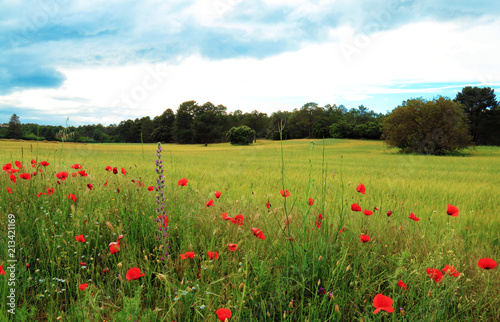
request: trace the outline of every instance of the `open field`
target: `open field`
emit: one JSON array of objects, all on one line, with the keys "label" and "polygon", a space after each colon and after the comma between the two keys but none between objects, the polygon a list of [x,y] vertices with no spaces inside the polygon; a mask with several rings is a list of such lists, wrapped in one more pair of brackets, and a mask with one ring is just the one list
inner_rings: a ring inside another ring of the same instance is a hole
[{"label": "open field", "polygon": [[[227,308],[233,312],[229,321],[269,321],[384,320],[432,321],[500,320],[500,294],[499,267],[489,270],[481,269],[477,263],[482,257],[500,261],[500,147],[481,147],[459,156],[430,156],[402,155],[385,148],[382,142],[328,139],[278,142],[264,141],[245,147],[217,144],[202,146],[163,145],[165,211],[169,219],[167,230],[159,231],[156,197],[159,191],[148,191],[148,186],[157,186],[155,144],[83,144],[10,141],[0,141],[0,166],[19,160],[25,168],[16,174],[44,170],[28,180],[17,178],[15,184],[4,170],[0,176],[0,265],[9,266],[8,230],[15,226],[15,280],[16,316],[17,320],[110,321],[217,321],[216,309]],[[373,299],[379,292],[393,300],[394,313],[380,312],[374,315]],[[442,269],[448,264],[461,273],[458,277],[445,275],[439,283],[428,277],[426,268]],[[9,290],[8,273],[0,276],[0,311],[6,316]],[[138,267],[145,276],[128,282],[125,275],[131,267]],[[244,215],[242,226],[221,218],[223,211],[229,216]],[[350,210],[353,202],[375,213],[369,216]],[[108,244],[116,241],[122,233],[119,252],[111,255]],[[448,203],[459,208],[459,217],[447,216]],[[70,167],[75,164],[81,164],[88,176],[82,176]],[[264,240],[255,237],[251,230],[254,226],[265,234]],[[56,173],[69,172],[68,179],[57,182]],[[366,186],[366,195],[355,191],[360,182]],[[217,251],[220,258],[211,260],[207,251]],[[14,214],[16,224],[8,226],[8,214]],[[180,259],[185,252],[194,252],[194,258]],[[177,185],[180,178],[188,178],[188,186]],[[105,170],[106,166],[117,167],[117,175]],[[53,195],[36,195],[53,187]],[[359,240],[363,233],[371,238],[365,244]],[[228,250],[230,242],[239,245],[235,252]],[[285,199],[279,192],[285,188],[291,192]],[[398,286],[399,279],[408,285],[406,290]],[[215,191],[223,192],[219,200],[214,197]],[[408,219],[413,212],[421,221]],[[210,199],[214,199],[214,207],[205,206]],[[86,242],[74,240],[81,233]],[[68,200],[68,194],[75,194],[76,201]],[[86,283],[89,287],[80,291],[79,286]],[[37,160],[36,168],[32,168],[31,159]],[[50,163],[45,167],[40,165],[41,160]]]}]

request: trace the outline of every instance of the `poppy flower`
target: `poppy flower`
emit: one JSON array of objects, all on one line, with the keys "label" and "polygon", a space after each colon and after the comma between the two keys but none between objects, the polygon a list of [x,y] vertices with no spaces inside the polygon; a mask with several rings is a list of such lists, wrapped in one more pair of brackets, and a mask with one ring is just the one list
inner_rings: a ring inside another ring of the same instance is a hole
[{"label": "poppy flower", "polygon": [[219,320],[224,322],[225,320],[230,318],[232,315],[231,311],[229,309],[223,308],[221,308],[217,310],[216,313]]},{"label": "poppy flower", "polygon": [[82,266],[86,266],[87,264],[83,262],[80,262],[81,267]]},{"label": "poppy flower", "polygon": [[0,275],[5,275],[6,273],[4,269],[3,270],[3,266],[0,266]]},{"label": "poppy flower", "polygon": [[218,259],[219,257],[218,253],[216,251],[212,252],[213,251],[208,251],[207,254],[211,260]]},{"label": "poppy flower", "polygon": [[37,172],[35,170],[33,173],[32,171],[32,176],[36,176],[37,174]]},{"label": "poppy flower", "polygon": [[233,218],[228,217],[228,221],[229,220],[233,223],[238,225],[242,225],[242,224],[244,220],[244,219],[243,215],[240,214],[238,215]]},{"label": "poppy flower", "polygon": [[111,255],[116,253],[119,252],[120,248],[121,248],[119,240],[118,242],[113,242],[109,244],[109,248]]},{"label": "poppy flower", "polygon": [[83,168],[82,167],[80,164],[75,164],[71,166],[71,168],[79,170]]},{"label": "poppy flower", "polygon": [[117,174],[118,172],[118,171],[117,167],[114,167],[113,170],[113,174]]},{"label": "poppy flower", "polygon": [[459,213],[459,211],[457,207],[450,204],[448,204],[447,209],[447,214],[453,217],[457,217]]},{"label": "poppy flower", "polygon": [[441,270],[445,273],[449,275],[454,277],[458,277],[460,274],[456,269],[454,266],[451,266],[447,265]]},{"label": "poppy flower", "polygon": [[392,212],[390,209],[387,213],[387,215],[389,218],[392,214]]},{"label": "poppy flower", "polygon": [[121,171],[123,175],[126,175],[127,173],[127,171],[123,168],[121,168]]},{"label": "poppy flower", "polygon": [[39,164],[43,166],[45,167],[50,165],[49,164],[47,161],[43,161]]},{"label": "poppy flower", "polygon": [[209,207],[211,206],[214,207],[213,200],[214,199],[210,199],[207,203],[206,206]]},{"label": "poppy flower", "polygon": [[398,286],[404,289],[405,290],[407,290],[407,283],[403,283],[403,281],[401,280],[398,281]]},{"label": "poppy flower", "polygon": [[148,191],[153,191],[154,190],[154,186],[149,186],[148,189]]},{"label": "poppy flower", "polygon": [[72,177],[76,177],[77,175],[77,173],[72,173]]},{"label": "poppy flower", "polygon": [[45,193],[40,192],[37,194],[37,198],[38,198],[42,195],[45,195]]},{"label": "poppy flower", "polygon": [[493,259],[487,258],[483,258],[478,261],[478,266],[483,269],[492,269],[496,267],[497,265],[497,264]]},{"label": "poppy flower", "polygon": [[370,239],[370,237],[366,235],[362,234],[360,237],[361,242],[364,243],[368,242]]},{"label": "poppy flower", "polygon": [[230,243],[229,245],[228,243],[228,247],[229,251],[236,251],[238,249],[238,245],[234,243]]},{"label": "poppy flower", "polygon": [[353,203],[351,206],[351,210],[354,211],[361,211],[362,209],[357,203]]},{"label": "poppy flower", "polygon": [[81,284],[79,285],[79,289],[83,291],[88,287],[88,285],[86,282],[85,284]]},{"label": "poppy flower", "polygon": [[271,205],[269,202],[269,200],[266,204],[267,209],[270,209]]},{"label": "poppy flower", "polygon": [[185,254],[180,254],[181,259],[194,258],[195,254],[194,252],[185,252]]},{"label": "poppy flower", "polygon": [[90,184],[87,184],[88,189],[91,190],[93,189],[93,185],[89,183]]},{"label": "poppy flower", "polygon": [[388,312],[388,313],[392,313],[394,312],[394,308],[392,307],[393,303],[393,300],[389,297],[380,293],[375,296],[373,300],[373,304],[376,310],[372,313],[375,314],[382,310]]},{"label": "poppy flower", "polygon": [[339,234],[340,234],[346,230],[346,228],[341,228],[338,233]]},{"label": "poppy flower", "polygon": [[226,214],[228,213],[224,212],[221,214],[223,220],[228,220],[226,219],[231,218]]},{"label": "poppy flower", "polygon": [[19,174],[19,178],[26,180],[27,180],[31,179],[31,175],[28,173],[24,173],[20,175]]},{"label": "poppy flower", "polygon": [[256,228],[252,228],[251,230],[256,237],[261,239],[263,240],[265,239],[265,235],[259,230]]},{"label": "poppy flower", "polygon": [[81,174],[79,175],[85,177],[89,175],[84,171],[86,170],[80,170],[79,172],[78,170],[78,174]]},{"label": "poppy flower", "polygon": [[52,195],[55,191],[55,188],[47,188],[47,194],[48,196]]},{"label": "poppy flower", "polygon": [[376,207],[374,207],[374,211],[378,211],[379,209]]},{"label": "poppy flower", "polygon": [[71,201],[76,202],[77,199],[75,195],[73,194],[68,194],[68,199],[73,200]]},{"label": "poppy flower", "polygon": [[188,184],[188,179],[184,178],[182,178],[178,181],[178,185],[183,186],[187,186]]},{"label": "poppy flower", "polygon": [[103,271],[103,273],[109,273],[109,268],[104,268]]},{"label": "poppy flower", "polygon": [[113,171],[112,167],[110,166],[106,166],[105,170],[106,168],[106,171]]},{"label": "poppy flower", "polygon": [[308,204],[310,206],[312,206],[314,203],[314,199],[310,198],[309,197]]},{"label": "poppy flower", "polygon": [[63,171],[61,172],[56,174],[57,179],[64,181],[66,178],[67,180],[67,178],[69,174],[68,172]]},{"label": "poppy flower", "polygon": [[141,271],[140,268],[135,267],[130,269],[129,269],[127,273],[126,272],[126,277],[128,281],[132,280],[136,280],[145,275],[143,272],[141,275]]},{"label": "poppy flower", "polygon": [[16,182],[16,176],[13,174],[11,174],[10,176],[11,182],[12,180],[15,184]]},{"label": "poppy flower", "polygon": [[357,191],[363,194],[365,194],[366,189],[364,185],[361,183],[356,189]]},{"label": "poppy flower", "polygon": [[10,187],[6,187],[6,189],[8,193],[12,193],[12,189]]},{"label": "poppy flower", "polygon": [[427,275],[437,283],[441,282],[443,275],[441,271],[437,269],[435,269],[427,268],[426,271],[427,271]]},{"label": "poppy flower", "polygon": [[411,219],[415,221],[419,221],[420,219],[416,217],[414,213],[411,213],[409,217]]},{"label": "poppy flower", "polygon": [[15,161],[15,165],[19,168],[17,169],[22,169],[23,167],[23,166],[20,161]]},{"label": "poppy flower", "polygon": [[284,197],[289,197],[291,195],[289,191],[286,189],[284,190],[280,190],[280,194]]},{"label": "poppy flower", "polygon": [[219,191],[215,191],[215,196],[217,199],[220,198],[221,194],[221,192]]},{"label": "poppy flower", "polygon": [[362,212],[366,215],[369,216],[373,214],[373,212],[369,210],[366,209]]},{"label": "poppy flower", "polygon": [[85,242],[85,239],[83,235],[77,235],[79,236],[75,236],[76,241],[81,242]]},{"label": "poppy flower", "polygon": [[321,227],[322,223],[322,221],[323,217],[321,213],[320,213],[316,222],[315,223],[316,227],[319,228]]},{"label": "poppy flower", "polygon": [[107,180],[104,184],[105,188],[106,187],[108,182]]},{"label": "poppy flower", "polygon": [[36,167],[36,160],[34,159],[31,160],[32,167]]},{"label": "poppy flower", "polygon": [[3,167],[2,169],[7,172],[9,172],[12,168],[12,164],[10,163],[6,163]]}]

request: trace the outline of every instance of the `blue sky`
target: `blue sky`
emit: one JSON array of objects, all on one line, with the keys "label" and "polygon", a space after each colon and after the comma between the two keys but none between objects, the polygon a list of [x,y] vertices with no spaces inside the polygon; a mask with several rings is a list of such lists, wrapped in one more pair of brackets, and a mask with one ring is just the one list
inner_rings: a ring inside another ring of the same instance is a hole
[{"label": "blue sky", "polygon": [[37,1],[5,0],[0,3],[0,123],[7,122],[13,113],[19,114],[22,123],[65,125],[68,117],[71,125],[98,123],[109,124],[130,118],[160,115],[167,107],[175,110],[183,101],[192,100],[225,105],[230,112],[239,109],[245,112],[256,109],[267,113],[298,108],[308,102],[343,105],[349,108],[363,105],[378,112],[390,111],[407,99],[417,97],[431,99],[439,95],[453,97],[465,86],[489,86],[498,91],[500,87],[500,62],[497,58],[500,50],[500,7],[494,1],[330,0],[305,1],[299,0],[272,0],[250,1],[231,0],[161,1],[95,1],[43,0]]}]

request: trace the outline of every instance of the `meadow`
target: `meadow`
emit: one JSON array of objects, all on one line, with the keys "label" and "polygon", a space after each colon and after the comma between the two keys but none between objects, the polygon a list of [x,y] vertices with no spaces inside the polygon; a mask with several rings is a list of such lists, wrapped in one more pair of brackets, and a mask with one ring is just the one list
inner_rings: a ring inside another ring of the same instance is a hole
[{"label": "meadow", "polygon": [[[404,155],[385,147],[383,142],[329,139],[325,140],[260,141],[250,146],[233,146],[229,144],[191,145],[163,144],[159,163],[156,144],[83,144],[52,142],[0,141],[0,165],[22,163],[14,184],[5,168],[0,176],[0,263],[8,273],[0,276],[0,318],[22,321],[218,321],[217,309],[231,310],[229,321],[498,321],[500,317],[500,268],[484,269],[477,262],[485,257],[500,262],[500,147],[481,147],[453,156]],[[11,290],[8,268],[15,252],[15,315],[8,313]],[[458,207],[459,216],[447,215],[448,204]],[[377,293],[389,297],[385,303],[373,303]],[[374,214],[352,210],[355,203]],[[15,244],[10,242],[10,230],[15,230]],[[140,268],[140,274],[133,275],[130,268]],[[367,188],[365,193],[358,192],[361,183]],[[19,178],[22,173],[31,174],[29,179]],[[181,178],[187,179],[187,185],[179,185]],[[362,242],[361,235],[369,236],[369,241]],[[412,212],[420,221],[409,218]]]}]

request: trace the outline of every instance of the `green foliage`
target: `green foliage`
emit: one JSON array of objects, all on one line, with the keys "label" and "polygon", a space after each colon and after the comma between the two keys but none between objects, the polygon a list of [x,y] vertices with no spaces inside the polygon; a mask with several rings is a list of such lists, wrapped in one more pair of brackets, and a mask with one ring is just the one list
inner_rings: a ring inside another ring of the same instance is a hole
[{"label": "green foliage", "polygon": [[389,147],[396,147],[407,153],[434,154],[443,154],[467,148],[473,145],[471,138],[467,132],[467,128],[466,117],[459,104],[448,99],[441,97],[431,101],[427,101],[423,99],[412,99],[404,102],[390,113],[385,120],[384,129],[384,137]]},{"label": "green foliage", "polygon": [[241,126],[239,127],[234,127],[229,130],[226,134],[227,138],[231,144],[246,145],[251,144],[253,141],[256,135],[255,131],[250,128],[247,126]]},{"label": "green foliage", "polygon": [[23,134],[19,117],[15,114],[13,114],[10,119],[7,130],[6,137],[10,139],[20,139],[22,138]]}]

